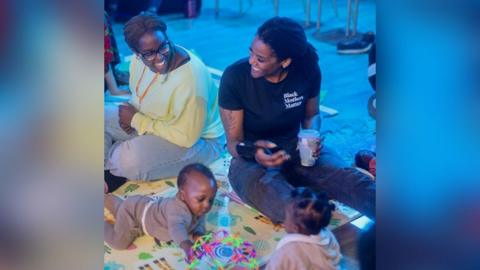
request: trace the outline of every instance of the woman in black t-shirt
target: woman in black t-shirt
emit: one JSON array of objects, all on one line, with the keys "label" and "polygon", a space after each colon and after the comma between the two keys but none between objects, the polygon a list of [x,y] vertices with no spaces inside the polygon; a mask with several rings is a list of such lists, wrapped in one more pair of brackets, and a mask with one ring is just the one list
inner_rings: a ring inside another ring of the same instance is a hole
[{"label": "woman in black t-shirt", "polygon": [[[296,186],[308,186],[317,191],[323,190],[328,192],[331,196],[373,217],[375,204],[375,183],[352,168],[346,168],[341,158],[321,144],[314,154],[319,158],[313,167],[301,167],[296,149],[298,132],[302,129],[320,129],[321,119],[319,113],[319,96],[321,77],[316,50],[307,40],[303,28],[296,22],[288,18],[275,17],[268,20],[258,29],[255,37],[250,46],[250,54],[248,59],[241,59],[227,68],[222,77],[219,98],[221,116],[228,139],[228,149],[233,157],[229,173],[230,183],[239,196],[248,204],[256,208],[276,222],[282,222],[284,218],[284,209],[291,191]],[[252,146],[240,148],[239,144]],[[275,152],[274,148],[282,149]]]}]

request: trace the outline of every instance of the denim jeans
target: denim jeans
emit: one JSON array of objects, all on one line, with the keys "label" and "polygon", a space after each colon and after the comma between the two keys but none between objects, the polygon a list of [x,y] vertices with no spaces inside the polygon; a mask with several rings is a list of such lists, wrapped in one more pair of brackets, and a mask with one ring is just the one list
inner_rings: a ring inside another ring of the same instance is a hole
[{"label": "denim jeans", "polygon": [[353,208],[370,217],[375,218],[375,200],[376,184],[367,176],[350,167],[346,167],[342,159],[332,150],[324,146],[315,165],[311,167],[302,167],[297,157],[285,163],[280,169],[266,168],[256,162],[241,158],[233,158],[231,164],[229,172],[229,181],[235,191],[244,202],[255,208],[271,219],[275,223],[283,222],[285,217],[284,209],[290,198],[290,193],[295,187],[302,186],[308,187],[317,192],[325,191],[331,197]]}]

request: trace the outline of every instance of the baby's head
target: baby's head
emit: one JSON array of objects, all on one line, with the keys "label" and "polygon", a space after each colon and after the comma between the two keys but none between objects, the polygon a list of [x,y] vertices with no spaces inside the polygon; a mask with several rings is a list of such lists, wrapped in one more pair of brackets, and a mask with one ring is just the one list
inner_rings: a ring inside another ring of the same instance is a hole
[{"label": "baby's head", "polygon": [[291,200],[286,209],[286,215],[284,224],[287,233],[298,233],[308,235],[318,234],[322,228],[325,228],[329,223],[335,206],[329,202],[325,193],[316,194],[307,188],[299,187],[292,191],[291,196]]},{"label": "baby's head", "polygon": [[213,174],[209,168],[199,163],[195,163],[186,166],[181,170],[177,179],[177,182],[179,198],[187,205],[192,214],[198,217],[205,215],[211,209],[217,190],[217,185]]},{"label": "baby's head", "polygon": [[369,171],[372,175],[376,177],[376,153],[372,151],[368,150],[361,150],[356,153],[355,158],[355,166],[356,166],[365,170]]}]

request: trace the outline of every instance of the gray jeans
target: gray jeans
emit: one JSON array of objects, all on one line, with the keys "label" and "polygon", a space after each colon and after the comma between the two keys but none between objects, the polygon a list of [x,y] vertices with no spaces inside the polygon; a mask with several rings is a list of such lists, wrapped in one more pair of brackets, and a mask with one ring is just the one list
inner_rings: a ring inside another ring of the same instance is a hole
[{"label": "gray jeans", "polygon": [[135,133],[129,134],[123,131],[119,125],[118,110],[118,106],[114,104],[105,104],[104,117],[105,126],[104,135],[104,169],[109,170],[114,175],[124,177],[131,180],[153,180],[176,176],[183,167],[191,163],[199,162],[207,165],[220,157],[224,149],[225,139],[224,135],[218,138],[210,139],[201,138],[190,148],[181,147],[159,137],[154,135],[139,135]]},{"label": "gray jeans", "polygon": [[298,160],[293,160],[283,165],[281,169],[268,169],[255,162],[241,158],[232,159],[229,174],[229,180],[232,187],[241,199],[267,216],[275,223],[283,222],[285,215],[285,207],[289,200],[291,191],[298,186],[308,187],[318,192],[324,191],[331,197],[352,207],[371,218],[375,217],[375,200],[376,184],[367,176],[350,167],[345,167],[344,163],[338,155],[327,147],[323,147],[319,158],[313,167],[304,167],[300,165]]}]

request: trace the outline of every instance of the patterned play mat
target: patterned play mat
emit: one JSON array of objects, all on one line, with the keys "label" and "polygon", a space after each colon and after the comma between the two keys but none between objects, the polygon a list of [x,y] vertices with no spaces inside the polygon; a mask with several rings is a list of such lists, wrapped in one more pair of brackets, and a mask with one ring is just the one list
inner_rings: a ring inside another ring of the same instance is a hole
[{"label": "patterned play mat", "polygon": [[[281,226],[275,225],[266,217],[256,210],[243,203],[232,190],[228,183],[227,173],[230,157],[226,156],[209,166],[215,174],[219,188],[212,209],[207,216],[207,231],[225,231],[237,235],[242,239],[253,244],[256,252],[256,258],[259,265],[265,265],[276,245],[285,232]],[[142,236],[135,241],[129,250],[115,250],[104,242],[104,270],[153,270],[186,269],[188,265],[185,261],[183,251],[172,241],[156,244],[152,237]],[[176,192],[176,178],[172,178],[154,182],[144,182],[128,181],[113,194],[123,198],[140,194],[144,195],[173,196]],[[360,213],[346,206],[337,203],[337,208],[329,226],[334,229],[347,223],[360,216]],[[114,222],[112,215],[104,208],[104,215],[106,219]]]}]

